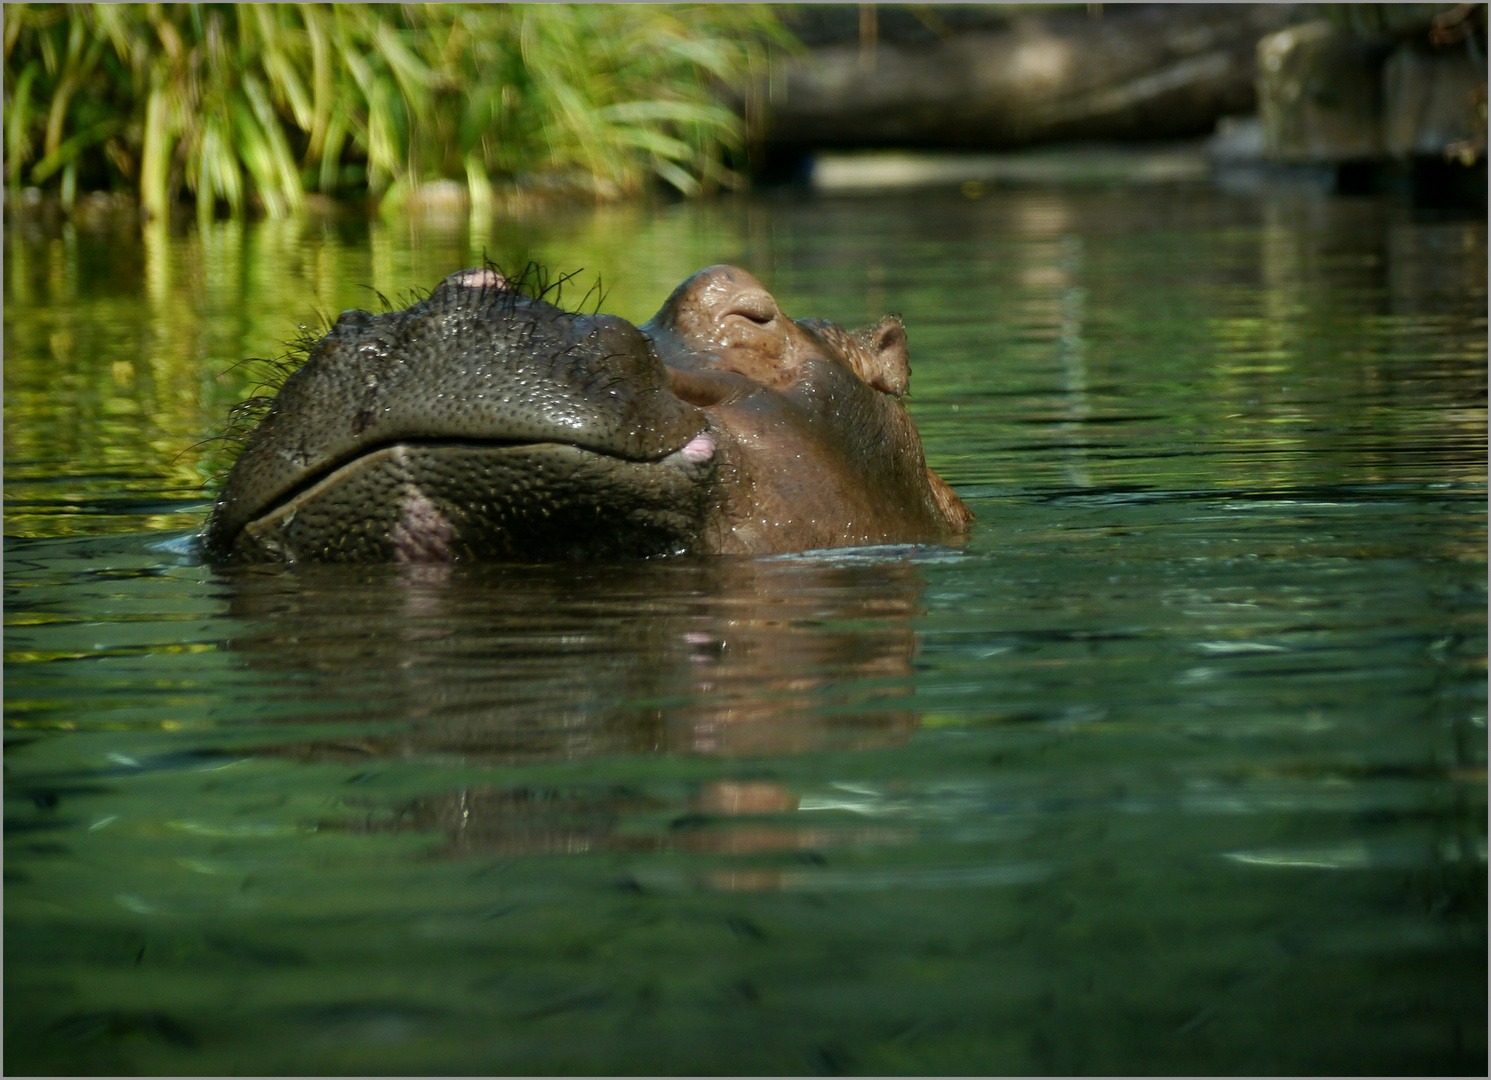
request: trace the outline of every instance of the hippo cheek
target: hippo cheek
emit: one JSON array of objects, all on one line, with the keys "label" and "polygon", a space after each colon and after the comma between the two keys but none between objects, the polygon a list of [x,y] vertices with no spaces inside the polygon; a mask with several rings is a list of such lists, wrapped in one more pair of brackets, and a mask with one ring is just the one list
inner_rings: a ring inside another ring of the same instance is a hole
[{"label": "hippo cheek", "polygon": [[923,453],[911,419],[897,400],[869,388],[843,364],[812,359],[785,388],[758,387],[755,392],[708,407],[712,432],[720,431],[738,482],[722,486],[729,531],[722,550],[729,553],[802,550],[862,544],[941,541],[949,532],[929,484]]},{"label": "hippo cheek", "polygon": [[481,445],[404,443],[383,447],[345,464],[247,524],[233,543],[233,556],[250,561],[441,562],[465,559],[587,559],[681,554],[700,550],[716,464],[715,443],[703,432],[680,449],[656,462],[631,461],[563,444]]}]

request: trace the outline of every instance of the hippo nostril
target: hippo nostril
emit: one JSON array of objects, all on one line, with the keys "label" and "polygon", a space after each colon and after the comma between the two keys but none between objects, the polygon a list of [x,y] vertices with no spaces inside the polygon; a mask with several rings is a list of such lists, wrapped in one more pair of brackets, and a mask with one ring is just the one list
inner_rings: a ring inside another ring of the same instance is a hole
[{"label": "hippo nostril", "polygon": [[724,312],[724,316],[738,315],[758,325],[769,325],[776,317],[778,309],[774,300],[770,295],[763,292],[749,292],[734,298]]},{"label": "hippo nostril", "polygon": [[706,408],[726,402],[740,396],[742,389],[737,380],[716,372],[691,372],[669,367],[667,371],[669,390],[683,401],[700,408]]}]

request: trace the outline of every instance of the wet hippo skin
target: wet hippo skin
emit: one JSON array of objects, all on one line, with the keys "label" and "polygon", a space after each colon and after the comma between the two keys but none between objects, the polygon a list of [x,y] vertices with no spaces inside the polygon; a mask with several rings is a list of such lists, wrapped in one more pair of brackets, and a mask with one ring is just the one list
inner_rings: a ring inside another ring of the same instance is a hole
[{"label": "wet hippo skin", "polygon": [[453,273],[421,302],[383,315],[345,311],[282,388],[229,474],[204,534],[209,551],[243,561],[373,561],[535,560],[699,554],[767,554],[864,544],[943,541],[965,530],[973,517],[951,489],[926,466],[920,438],[903,402],[910,376],[905,330],[894,316],[855,333],[823,320],[790,320],[760,282],[738,267],[717,266],[698,272],[678,287],[651,321],[639,328],[615,316],[572,313],[528,295],[490,267]]}]

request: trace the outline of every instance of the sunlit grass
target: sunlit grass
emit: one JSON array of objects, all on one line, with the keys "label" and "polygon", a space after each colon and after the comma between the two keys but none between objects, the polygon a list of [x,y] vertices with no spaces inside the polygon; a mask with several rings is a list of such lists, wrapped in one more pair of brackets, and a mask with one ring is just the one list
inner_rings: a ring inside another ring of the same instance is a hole
[{"label": "sunlit grass", "polygon": [[792,44],[770,7],[762,5],[6,4],[4,68],[5,174],[9,185],[54,187],[69,206],[80,187],[137,191],[143,211],[157,217],[187,191],[205,219],[224,206],[236,217],[252,202],[273,218],[291,215],[309,192],[376,196],[396,207],[418,183],[443,178],[463,182],[476,209],[491,204],[494,184],[537,186],[610,198],[636,193],[658,179],[688,196],[739,184],[738,164],[746,136],[744,121],[721,100],[727,91],[746,99],[763,80],[768,48]]}]

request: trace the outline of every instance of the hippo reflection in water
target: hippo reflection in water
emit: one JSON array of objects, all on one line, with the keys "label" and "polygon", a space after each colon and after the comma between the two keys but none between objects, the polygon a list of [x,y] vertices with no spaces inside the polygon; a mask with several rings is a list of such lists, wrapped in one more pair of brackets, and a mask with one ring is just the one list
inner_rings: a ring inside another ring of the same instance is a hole
[{"label": "hippo reflection in water", "polygon": [[615,316],[572,313],[524,293],[491,267],[455,273],[406,310],[381,314],[345,311],[282,388],[229,475],[205,532],[209,551],[244,561],[446,561],[472,559],[596,558],[682,554],[768,554],[867,544],[942,541],[965,530],[973,515],[926,463],[920,439],[903,402],[910,378],[905,331],[894,316],[855,333],[823,320],[789,320],[759,281],[741,269],[718,265],[696,273],[675,290],[652,321],[639,328]]},{"label": "hippo reflection in water", "polygon": [[[909,843],[904,827],[794,813],[807,789],[778,774],[772,759],[790,755],[900,748],[914,735],[920,719],[911,685],[925,585],[915,563],[901,559],[842,563],[835,559],[774,560],[700,558],[577,565],[444,564],[298,567],[295,572],[233,564],[219,568],[239,633],[228,644],[251,668],[297,685],[309,708],[275,715],[274,727],[222,750],[346,765],[350,774],[340,802],[316,821],[321,830],[408,830],[445,838],[444,853],[676,849],[746,854]],[[686,804],[672,781],[643,768],[549,772],[504,771],[502,765],[650,755],[711,757],[718,766],[694,772]],[[725,865],[708,871],[710,888],[772,888],[781,868]],[[432,764],[417,775],[434,788],[378,785],[388,761]],[[443,788],[444,765],[461,761],[466,782]]]}]

